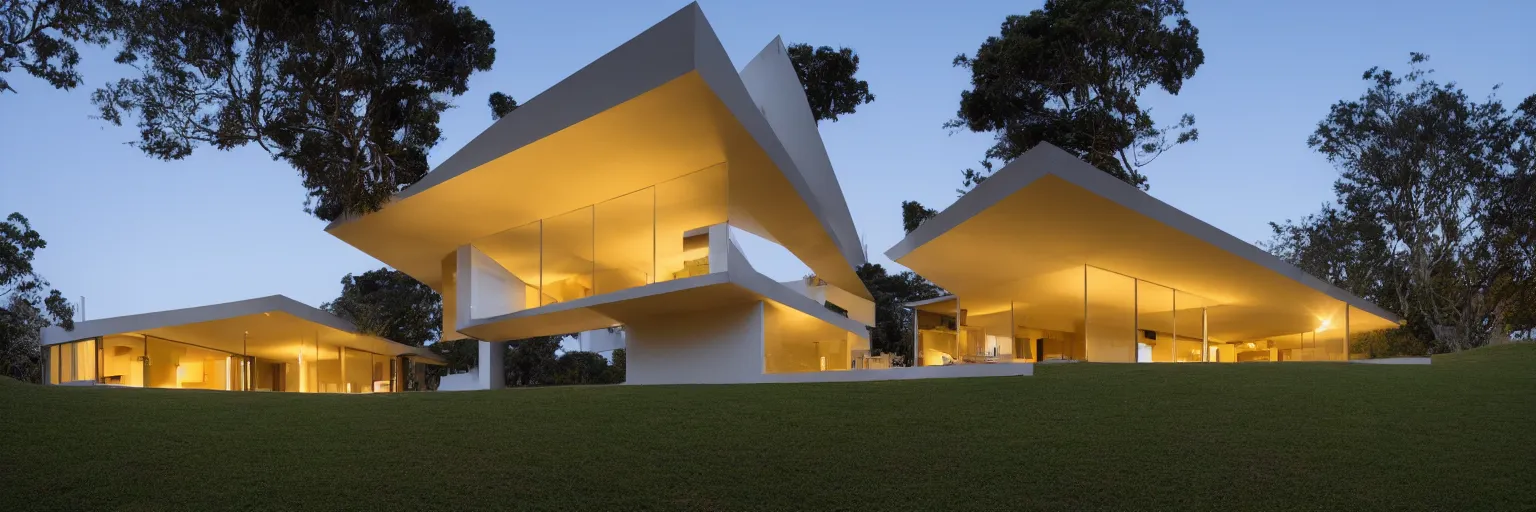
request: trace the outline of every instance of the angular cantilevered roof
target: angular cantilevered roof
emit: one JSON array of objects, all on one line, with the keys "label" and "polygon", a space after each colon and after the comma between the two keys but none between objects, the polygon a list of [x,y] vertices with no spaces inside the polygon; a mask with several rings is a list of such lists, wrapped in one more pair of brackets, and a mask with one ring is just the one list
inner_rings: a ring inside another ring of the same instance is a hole
[{"label": "angular cantilevered roof", "polygon": [[[793,70],[777,39],[739,75],[697,4],[691,4],[533,98],[498,121],[376,213],[339,219],[326,228],[329,233],[436,289],[443,283],[441,261],[461,244],[626,194],[724,162],[729,166],[729,223],[782,245],[826,281],[866,298],[870,296],[853,270],[865,261],[859,239]],[[779,52],[777,59],[765,58],[771,49]]]},{"label": "angular cantilevered roof", "polygon": [[423,347],[416,347],[361,333],[349,321],[281,295],[211,305],[77,322],[73,330],[67,331],[58,326],[48,327],[42,332],[42,344],[49,345],[96,337],[123,334],[143,334],[240,354],[279,359],[292,355],[292,350],[283,350],[281,354],[263,354],[258,351],[286,347],[298,340],[335,345],[391,356],[410,356],[426,362],[445,364],[444,360]]},{"label": "angular cantilevered roof", "polygon": [[1349,319],[1356,332],[1390,327],[1400,321],[1398,316],[1311,275],[1259,248],[1222,231],[1106,174],[1053,145],[1040,144],[1004,167],[886,252],[887,256],[960,297],[972,312],[1008,309],[1010,301],[1064,302],[1069,296],[1083,302],[1084,265],[1104,269],[1191,294],[1221,308],[1220,333],[1213,313],[1211,338],[1243,339],[1311,331],[1346,304],[1356,311]]}]

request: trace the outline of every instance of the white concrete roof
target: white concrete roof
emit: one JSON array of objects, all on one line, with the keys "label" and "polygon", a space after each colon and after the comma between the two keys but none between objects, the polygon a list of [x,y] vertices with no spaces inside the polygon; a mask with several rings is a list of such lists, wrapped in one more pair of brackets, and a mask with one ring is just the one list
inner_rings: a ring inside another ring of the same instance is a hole
[{"label": "white concrete roof", "polygon": [[[1059,287],[1081,299],[1082,265],[1105,269],[1208,299],[1243,317],[1243,325],[1264,325],[1269,331],[1316,320],[1319,311],[1342,302],[1374,318],[1351,318],[1361,330],[1389,326],[1401,321],[1398,316],[1311,275],[1261,249],[1181,211],[1051,145],[1042,143],[1007,165],[886,251],[886,255],[968,302],[967,310],[1001,310],[1023,290],[1052,290]],[[1234,336],[1259,335],[1252,332],[1233,332]]]},{"label": "white concrete roof", "polygon": [[636,191],[725,161],[730,167],[729,224],[781,244],[826,281],[865,298],[871,297],[853,270],[865,262],[861,244],[800,86],[781,43],[775,39],[739,75],[697,4],[689,5],[535,97],[496,122],[378,212],[336,220],[326,228],[329,233],[436,289],[442,284],[441,261],[455,249],[474,240]]},{"label": "white concrete roof", "polygon": [[393,356],[407,355],[442,364],[442,359],[423,347],[415,347],[374,336],[359,333],[353,324],[328,312],[312,307],[282,295],[264,297],[226,303],[76,322],[73,330],[67,331],[57,326],[47,327],[42,334],[42,344],[49,345],[96,337],[123,334],[145,334],[183,342],[193,342],[189,338],[194,338],[204,346],[239,353],[242,339],[261,340],[314,335],[326,343]]}]

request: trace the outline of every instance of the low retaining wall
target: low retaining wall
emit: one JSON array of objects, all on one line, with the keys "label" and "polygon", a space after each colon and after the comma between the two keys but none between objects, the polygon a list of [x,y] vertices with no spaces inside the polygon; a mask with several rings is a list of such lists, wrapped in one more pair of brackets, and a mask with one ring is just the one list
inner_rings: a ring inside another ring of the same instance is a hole
[{"label": "low retaining wall", "polygon": [[772,374],[761,375],[757,382],[762,383],[856,382],[871,381],[949,378],[1024,376],[1032,376],[1034,364],[1030,363],[999,363],[997,364],[974,364],[942,366],[907,367],[873,370],[859,370]]}]

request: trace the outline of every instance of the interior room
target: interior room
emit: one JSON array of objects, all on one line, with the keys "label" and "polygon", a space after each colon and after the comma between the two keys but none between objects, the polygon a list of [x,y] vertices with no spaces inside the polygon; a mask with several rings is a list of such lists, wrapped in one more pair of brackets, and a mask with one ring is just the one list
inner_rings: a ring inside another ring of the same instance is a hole
[{"label": "interior room", "polygon": [[481,307],[483,302],[501,300],[476,294],[472,318],[479,319],[675,279],[709,274],[709,226],[727,222],[727,165],[719,164],[585,207],[478,239],[471,244],[497,267],[489,270],[498,276],[490,288],[512,288],[508,307]]}]

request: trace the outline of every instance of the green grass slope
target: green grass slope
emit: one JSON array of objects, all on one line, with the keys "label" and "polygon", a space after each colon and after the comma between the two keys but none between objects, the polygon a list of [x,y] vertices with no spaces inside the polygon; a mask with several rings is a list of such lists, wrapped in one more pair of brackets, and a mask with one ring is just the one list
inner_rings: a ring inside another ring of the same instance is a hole
[{"label": "green grass slope", "polygon": [[1437,358],[1433,367],[1320,364],[1166,365],[1040,365],[1034,377],[833,384],[648,387],[622,386],[351,396],[41,387],[0,379],[0,510],[428,509],[757,510],[1151,509],[1216,510],[1530,510],[1536,508],[1536,344],[1495,347]]}]

